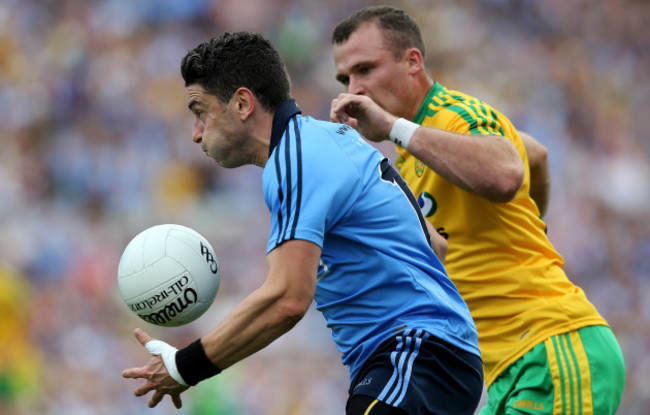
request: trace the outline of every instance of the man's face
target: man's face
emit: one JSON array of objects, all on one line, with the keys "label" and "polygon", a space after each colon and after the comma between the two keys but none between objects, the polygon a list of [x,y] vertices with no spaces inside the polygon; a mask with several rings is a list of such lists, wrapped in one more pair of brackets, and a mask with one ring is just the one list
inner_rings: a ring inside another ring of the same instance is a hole
[{"label": "man's face", "polygon": [[214,95],[209,94],[200,86],[194,84],[187,87],[189,109],[196,117],[193,125],[192,138],[195,143],[200,144],[202,150],[219,164],[224,167],[237,167],[243,164],[238,160],[239,156],[238,149],[243,141],[240,125],[237,118],[233,112],[230,104],[221,103]]},{"label": "man's face", "polygon": [[374,23],[365,23],[354,32],[344,44],[334,45],[334,58],[337,72],[336,78],[346,89],[348,93],[368,96],[385,110],[397,116],[404,116],[404,103],[407,102],[405,95],[408,89],[409,66],[407,58],[396,59],[392,53],[385,45],[382,33]]}]

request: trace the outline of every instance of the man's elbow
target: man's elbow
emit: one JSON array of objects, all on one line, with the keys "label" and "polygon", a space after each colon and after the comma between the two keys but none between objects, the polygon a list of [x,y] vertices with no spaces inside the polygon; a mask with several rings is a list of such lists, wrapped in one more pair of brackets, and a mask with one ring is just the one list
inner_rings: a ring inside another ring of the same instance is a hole
[{"label": "man's elbow", "polygon": [[506,168],[504,170],[499,176],[493,188],[489,193],[488,199],[494,202],[501,203],[506,203],[511,201],[515,198],[523,183],[525,174],[523,163],[513,163],[513,165]]},{"label": "man's elbow", "polygon": [[304,316],[309,309],[311,303],[311,299],[303,298],[287,298],[280,301],[277,309],[278,319],[284,323],[292,326],[298,323]]},{"label": "man's elbow", "polygon": [[534,152],[530,152],[528,156],[529,160],[529,164],[531,172],[538,172],[545,171],[548,167],[548,149],[542,145],[538,145]]}]

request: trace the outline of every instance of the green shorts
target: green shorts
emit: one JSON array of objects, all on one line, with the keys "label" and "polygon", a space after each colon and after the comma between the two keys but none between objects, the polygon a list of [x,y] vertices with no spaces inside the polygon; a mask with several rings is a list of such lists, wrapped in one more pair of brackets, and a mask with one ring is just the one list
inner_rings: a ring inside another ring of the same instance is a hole
[{"label": "green shorts", "polygon": [[609,327],[603,326],[591,326],[551,337],[538,345],[507,368],[488,389],[487,405],[480,410],[480,415],[545,414],[585,415],[590,414],[603,415],[614,414],[620,402],[625,382],[625,368],[623,356],[617,340]]}]

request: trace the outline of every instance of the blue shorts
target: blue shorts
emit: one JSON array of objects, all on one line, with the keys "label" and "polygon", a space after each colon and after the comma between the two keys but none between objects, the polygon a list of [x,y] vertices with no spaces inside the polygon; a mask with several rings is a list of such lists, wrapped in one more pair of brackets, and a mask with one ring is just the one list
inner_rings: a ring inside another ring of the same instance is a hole
[{"label": "blue shorts", "polygon": [[407,329],[382,343],[364,364],[350,387],[346,415],[408,414],[410,415],[443,414],[455,415],[474,414],[481,398],[483,387],[483,374],[481,358],[439,339],[424,331]]}]

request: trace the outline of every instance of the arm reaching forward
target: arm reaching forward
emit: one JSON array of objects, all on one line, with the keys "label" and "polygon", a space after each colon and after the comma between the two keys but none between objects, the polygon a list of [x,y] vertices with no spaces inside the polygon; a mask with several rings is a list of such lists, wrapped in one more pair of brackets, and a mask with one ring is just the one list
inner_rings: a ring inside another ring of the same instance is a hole
[{"label": "arm reaching forward", "polygon": [[[460,134],[431,127],[419,127],[415,131],[406,149],[410,153],[447,180],[465,190],[495,202],[508,202],[514,198],[523,181],[524,173],[523,163],[514,145],[505,137],[493,135],[480,136]],[[367,96],[343,93],[332,101],[330,119],[335,122],[342,122],[356,129],[368,140],[380,142],[389,138],[389,134],[397,118],[384,110]]]},{"label": "arm reaching forward", "polygon": [[[121,375],[126,378],[146,379],[146,383],[135,389],[135,396],[142,396],[153,390],[154,393],[148,403],[148,407],[155,407],[168,393],[177,409],[182,406],[180,394],[197,381],[189,381],[198,373],[202,374],[211,371],[204,366],[213,365],[212,372],[216,373],[262,349],[294,327],[307,311],[313,299],[315,292],[317,273],[321,250],[316,244],[302,240],[289,240],[271,251],[268,256],[269,273],[264,284],[245,299],[212,331],[199,340],[203,353],[199,358],[207,359],[201,367],[189,367],[180,365],[176,349],[160,341],[154,341],[160,347],[155,350],[146,345],[154,340],[142,330],[136,328],[135,335],[137,340],[150,351],[151,357],[145,366],[127,369]],[[178,351],[179,355],[193,346],[194,352],[200,344],[196,343]],[[194,355],[189,361],[197,361]]]}]

